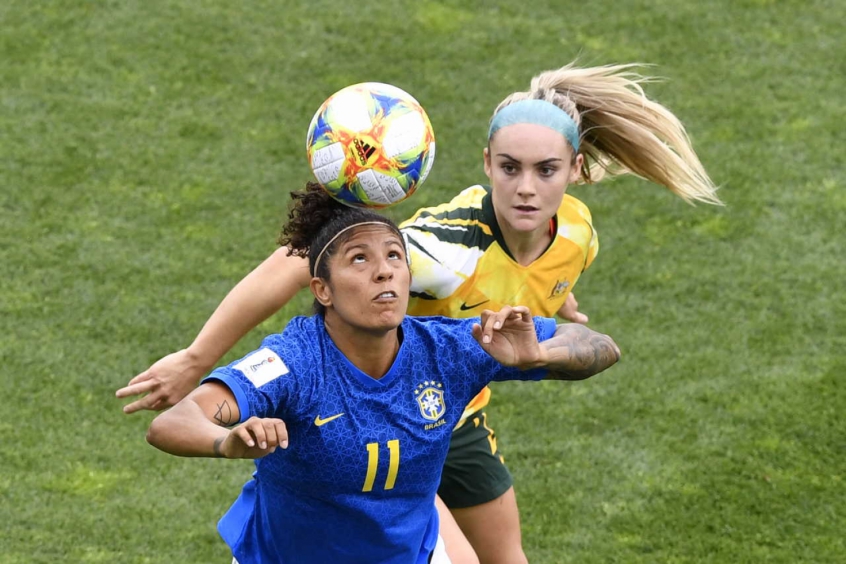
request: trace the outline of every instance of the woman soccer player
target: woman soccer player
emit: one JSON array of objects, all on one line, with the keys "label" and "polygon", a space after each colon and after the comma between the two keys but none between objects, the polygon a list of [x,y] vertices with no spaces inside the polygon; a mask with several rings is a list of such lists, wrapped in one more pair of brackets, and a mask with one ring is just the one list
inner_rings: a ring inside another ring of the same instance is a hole
[{"label": "woman soccer player", "polygon": [[[664,186],[687,201],[719,203],[715,189],[691,147],[681,122],[665,107],[645,97],[632,65],[579,68],[570,65],[535,76],[528,91],[509,95],[493,113],[483,164],[491,186],[472,186],[444,205],[421,210],[400,227],[408,243],[413,276],[410,315],[444,315],[461,318],[477,315],[480,310],[510,304],[528,305],[536,314],[577,319],[571,290],[597,253],[598,241],[587,206],[564,192],[572,182],[597,182],[603,174],[632,173]],[[145,393],[150,394],[124,407],[128,413],[142,409],[161,409],[184,397],[197,381],[240,337],[281,307],[311,279],[305,262],[281,248],[234,288],[188,348],[164,357],[118,392],[119,397]],[[454,433],[439,492],[484,564],[524,562],[516,500],[511,480],[484,409],[491,395],[487,388],[470,403]]]},{"label": "woman soccer player", "polygon": [[229,366],[215,370],[196,390],[153,421],[147,434],[150,444],[175,455],[257,459],[255,476],[219,524],[219,530],[240,564],[326,562],[398,564],[448,562],[440,539],[435,497],[451,434],[468,401],[491,380],[583,379],[604,370],[619,360],[619,350],[610,338],[578,325],[557,325],[552,318],[532,318],[525,305],[482,312],[481,319],[406,318],[411,276],[403,237],[396,225],[373,211],[347,208],[333,201],[320,188],[300,193],[283,234],[293,253],[308,257],[316,315],[294,318],[282,333],[265,338],[261,348]]}]

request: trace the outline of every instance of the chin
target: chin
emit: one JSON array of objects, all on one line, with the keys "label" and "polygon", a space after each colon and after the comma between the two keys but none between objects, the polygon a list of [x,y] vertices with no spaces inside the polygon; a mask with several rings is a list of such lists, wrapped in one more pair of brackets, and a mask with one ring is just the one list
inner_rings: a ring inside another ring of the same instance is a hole
[{"label": "chin", "polygon": [[510,227],[515,231],[529,233],[538,230],[539,228],[548,224],[548,220],[539,221],[532,219],[518,218],[510,221]]},{"label": "chin", "polygon": [[383,329],[390,330],[395,329],[401,325],[403,320],[405,316],[404,312],[380,319],[381,325]]},{"label": "chin", "polygon": [[366,321],[362,318],[362,327],[366,330],[380,332],[393,330],[400,326],[405,316],[405,312],[390,311],[384,311]]}]

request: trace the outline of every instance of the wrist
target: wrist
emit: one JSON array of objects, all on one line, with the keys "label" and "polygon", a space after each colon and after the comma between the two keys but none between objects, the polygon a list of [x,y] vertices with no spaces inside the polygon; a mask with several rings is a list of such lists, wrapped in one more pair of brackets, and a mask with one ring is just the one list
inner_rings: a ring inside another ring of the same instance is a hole
[{"label": "wrist", "polygon": [[185,354],[191,367],[195,368],[200,374],[205,374],[211,370],[217,360],[212,353],[211,355],[200,346],[192,343],[190,346],[185,349]]},{"label": "wrist", "polygon": [[226,458],[222,451],[222,445],[225,440],[226,435],[221,435],[223,436],[218,437],[214,440],[213,447],[213,453],[216,458]]},{"label": "wrist", "polygon": [[518,365],[519,369],[524,371],[534,369],[547,367],[549,362],[549,352],[542,344],[538,348],[538,355],[534,360],[523,362]]}]

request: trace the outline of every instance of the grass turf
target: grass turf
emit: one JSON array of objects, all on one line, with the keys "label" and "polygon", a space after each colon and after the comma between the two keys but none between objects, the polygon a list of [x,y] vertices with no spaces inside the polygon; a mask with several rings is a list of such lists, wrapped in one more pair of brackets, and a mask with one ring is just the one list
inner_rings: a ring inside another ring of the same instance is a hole
[{"label": "grass turf", "polygon": [[[390,212],[397,220],[483,179],[481,153],[489,112],[508,92],[525,89],[532,74],[579,57],[583,64],[639,61],[657,64],[652,73],[669,78],[646,89],[685,121],[704,163],[719,185],[727,208],[691,208],[659,189],[631,177],[571,191],[590,205],[601,237],[601,254],[575,290],[594,327],[612,334],[624,350],[623,363],[587,383],[497,384],[490,416],[517,482],[526,551],[532,562],[838,562],[844,557],[846,441],[844,260],[844,49],[840,29],[846,9],[835,1],[645,2],[432,2],[287,3],[54,1],[9,0],[0,9],[0,330],[0,378],[9,403],[0,422],[0,562],[229,562],[213,526],[249,474],[250,463],[168,458],[142,440],[151,415],[123,416],[112,392],[158,357],[187,343],[229,288],[271,250],[289,192],[309,177],[302,141],[312,113],[327,95],[350,83],[377,79],[413,92],[428,110],[438,137],[438,159],[429,181],[413,198]],[[227,359],[243,354],[309,304],[304,295],[252,333]]]}]

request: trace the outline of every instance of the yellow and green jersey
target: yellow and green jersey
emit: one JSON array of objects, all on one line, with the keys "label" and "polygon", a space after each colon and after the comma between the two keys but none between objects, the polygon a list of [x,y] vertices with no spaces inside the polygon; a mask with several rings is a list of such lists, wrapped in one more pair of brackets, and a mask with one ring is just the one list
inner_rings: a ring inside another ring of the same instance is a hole
[{"label": "yellow and green jersey", "polygon": [[[528,266],[521,265],[514,260],[507,248],[496,220],[489,187],[478,185],[464,190],[448,203],[420,210],[411,218],[400,225],[407,243],[412,273],[411,296],[408,312],[412,315],[440,315],[457,318],[476,317],[484,309],[498,310],[505,305],[524,305],[529,307],[533,315],[552,317],[559,311],[582,272],[588,268],[598,252],[598,241],[587,205],[566,193],[553,223],[554,238],[544,253]],[[463,418],[487,405],[491,391],[486,387],[467,407]]]}]

